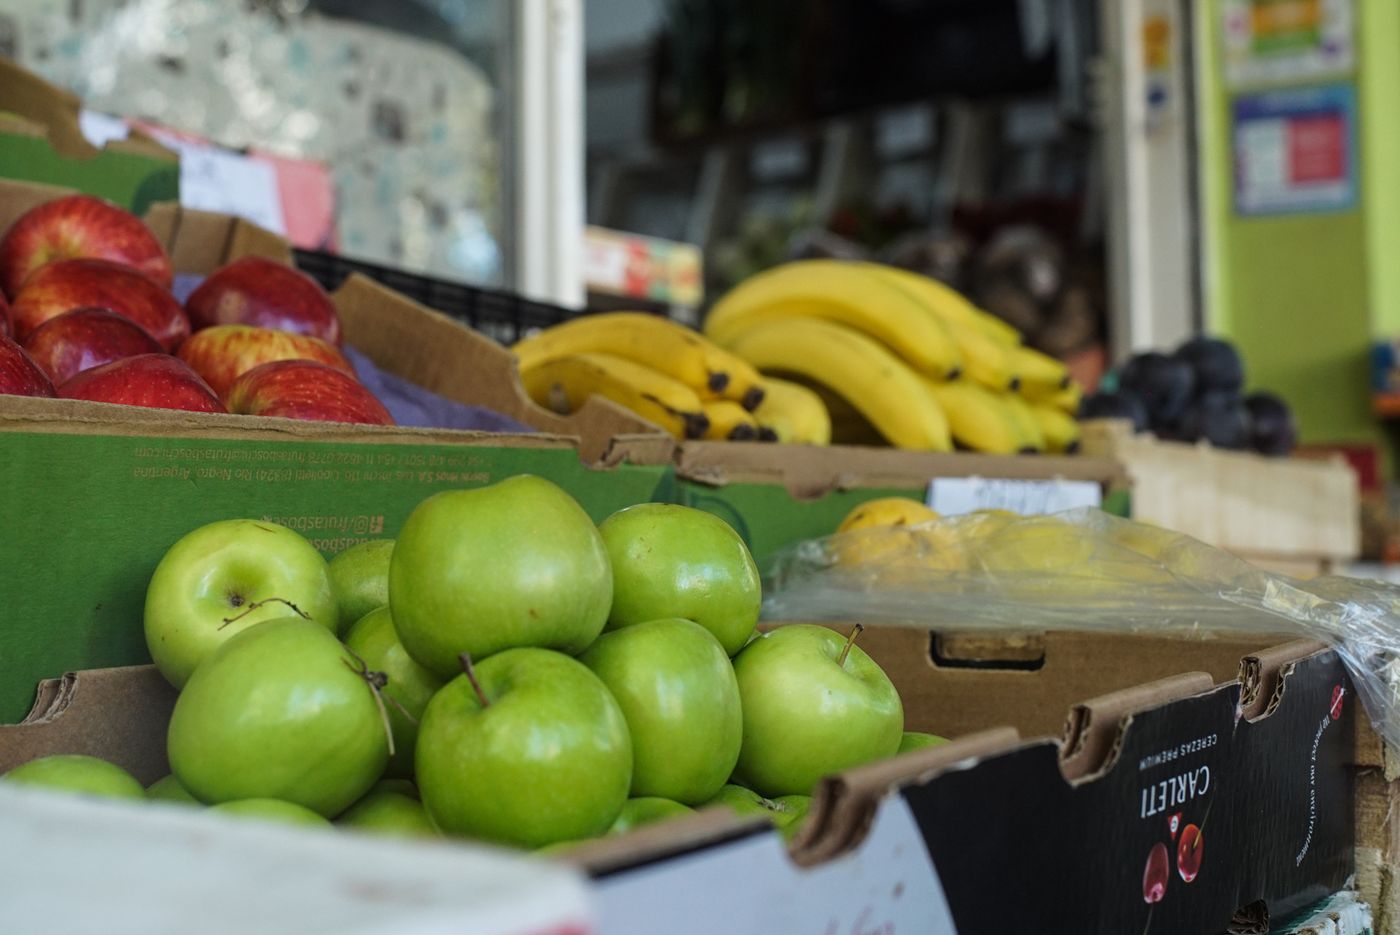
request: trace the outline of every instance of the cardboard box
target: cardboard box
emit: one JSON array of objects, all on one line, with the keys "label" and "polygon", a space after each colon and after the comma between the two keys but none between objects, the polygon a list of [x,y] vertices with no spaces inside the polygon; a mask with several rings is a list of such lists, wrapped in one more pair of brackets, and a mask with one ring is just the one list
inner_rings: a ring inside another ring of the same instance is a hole
[{"label": "cardboard box", "polygon": [[[930,654],[930,633],[871,627],[861,643],[889,672],[905,700],[907,727],[954,734],[954,742],[830,777],[818,788],[811,816],[789,849],[765,825],[713,811],[584,846],[568,858],[591,874],[602,930],[610,932],[914,931],[940,933],[1162,932],[1216,935],[1237,919],[1281,918],[1341,888],[1352,871],[1352,734],[1359,714],[1337,654],[1310,642],[1270,645],[1266,639],[1193,641],[1127,636],[1046,636],[1038,666]],[[151,667],[75,673],[43,684],[30,718],[0,729],[0,771],[47,752],[83,752],[114,759],[148,782],[164,774],[164,725],[175,695]],[[1165,894],[1156,904],[1143,901],[1145,866],[1159,843],[1166,858]],[[1176,854],[1199,828],[1203,854],[1181,877]]]},{"label": "cardboard box", "polygon": [[584,466],[571,439],[547,435],[507,435],[361,426],[135,409],[76,401],[0,397],[0,488],[10,493],[0,501],[0,568],[0,603],[9,632],[0,661],[0,719],[15,719],[28,707],[33,682],[57,670],[132,664],[148,659],[140,629],[146,581],[166,549],[188,531],[221,518],[256,517],[294,527],[328,555],[365,539],[393,537],[418,502],[439,491],[485,485],[518,473],[533,473],[554,481],[574,495],[596,521],[627,505],[650,500],[668,472],[664,465],[616,465],[606,470]]},{"label": "cardboard box", "polygon": [[[547,433],[576,436],[583,457],[590,461],[605,460],[615,440],[627,440],[630,456],[652,462],[670,459],[670,437],[622,407],[600,398],[591,399],[576,413],[564,417],[533,404],[520,384],[513,355],[489,339],[362,276],[351,276],[332,296],[341,318],[345,342],[361,351],[380,368],[458,402],[487,407]],[[284,238],[237,218],[161,203],[146,212],[144,220],[169,253],[177,274],[205,275],[242,256],[260,256],[290,265],[293,251]],[[0,180],[0,231],[26,211],[66,192],[55,187]]]},{"label": "cardboard box", "polygon": [[52,85],[9,60],[0,58],[0,171],[6,178],[56,185],[105,198],[140,214],[155,202],[179,200],[179,166],[177,154],[139,133],[126,140],[112,140],[98,150],[84,138],[79,122],[80,102],[74,95]]},{"label": "cardboard box", "polygon": [[1328,572],[1339,563],[1355,558],[1360,549],[1360,504],[1356,474],[1340,456],[1327,460],[1266,457],[1250,453],[1218,450],[1209,446],[1162,441],[1145,434],[1133,434],[1125,421],[1095,420],[1083,425],[1084,453],[1120,462],[1132,483],[1132,518],[1173,529],[1232,552],[1260,566],[1286,574],[1311,576]]},{"label": "cardboard box", "polygon": [[849,511],[863,501],[886,496],[906,496],[925,501],[932,481],[945,478],[981,478],[1020,481],[1087,481],[1101,486],[1105,510],[1125,516],[1129,506],[1126,477],[1113,461],[1086,457],[1008,456],[914,452],[887,448],[845,446],[813,447],[749,443],[681,442],[675,452],[677,486],[665,498],[716,513],[742,534],[760,565],[780,549],[804,540],[830,536]]}]

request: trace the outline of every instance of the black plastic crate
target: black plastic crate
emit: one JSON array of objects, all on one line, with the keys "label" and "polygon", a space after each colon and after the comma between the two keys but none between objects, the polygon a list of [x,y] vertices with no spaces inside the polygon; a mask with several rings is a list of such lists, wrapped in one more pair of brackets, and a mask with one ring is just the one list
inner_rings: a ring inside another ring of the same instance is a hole
[{"label": "black plastic crate", "polygon": [[315,279],[328,291],[338,288],[349,275],[357,272],[422,304],[460,321],[507,346],[514,343],[532,329],[547,327],[576,316],[579,311],[525,298],[505,291],[482,288],[435,278],[324,252],[298,249],[294,251],[296,266]]}]

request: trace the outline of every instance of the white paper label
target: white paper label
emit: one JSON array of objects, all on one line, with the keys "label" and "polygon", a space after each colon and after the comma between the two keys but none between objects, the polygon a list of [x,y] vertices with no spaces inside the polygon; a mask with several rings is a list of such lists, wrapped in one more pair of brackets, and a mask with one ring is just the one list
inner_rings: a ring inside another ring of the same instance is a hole
[{"label": "white paper label", "polygon": [[237,216],[278,234],[285,233],[276,172],[272,164],[212,145],[188,141],[171,134],[156,133],[161,143],[180,152],[180,201],[185,207]]},{"label": "white paper label", "polygon": [[777,932],[805,935],[844,935],[917,932],[929,935],[957,935],[940,882],[906,801],[896,794],[882,802],[869,835],[857,851],[811,869],[793,865],[778,834],[763,834],[606,878],[597,884],[602,935],[648,935],[664,931],[668,935],[770,935]]},{"label": "white paper label", "polygon": [[966,478],[935,478],[930,484],[927,499],[929,507],[944,516],[962,515],[979,510],[1000,509],[1023,515],[1047,514],[1082,507],[1097,507],[1101,505],[1102,493],[1099,483],[1088,481],[1064,480],[1026,480],[970,477]]},{"label": "white paper label", "polygon": [[129,128],[124,119],[96,111],[82,110],[79,114],[79,122],[80,130],[89,143],[98,148],[113,140],[125,140],[129,135]]}]

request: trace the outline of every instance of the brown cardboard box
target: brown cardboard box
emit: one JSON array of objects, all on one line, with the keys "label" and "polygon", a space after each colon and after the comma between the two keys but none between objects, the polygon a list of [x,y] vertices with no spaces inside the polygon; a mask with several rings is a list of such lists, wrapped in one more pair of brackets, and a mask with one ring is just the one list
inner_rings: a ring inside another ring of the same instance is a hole
[{"label": "brown cardboard box", "polygon": [[1339,456],[1327,461],[1298,458],[1271,458],[1251,453],[1219,450],[1209,446],[1162,441],[1145,434],[1133,434],[1127,422],[1097,419],[1083,425],[1084,453],[1117,461],[1132,484],[1132,518],[1166,527],[1232,552],[1264,568],[1291,575],[1309,577],[1328,572],[1339,563],[1356,558],[1360,545],[1360,496],[1354,471]]},{"label": "brown cardboard box", "polygon": [[[669,460],[671,441],[660,430],[607,400],[592,398],[576,413],[563,417],[533,404],[520,385],[513,355],[493,341],[362,276],[352,276],[332,297],[341,316],[345,341],[363,352],[380,368],[456,401],[487,407],[547,433],[577,437],[581,456],[591,462],[604,461],[615,439],[627,439],[631,457],[655,462]],[[238,257],[254,255],[290,264],[292,253],[287,240],[240,219],[188,209],[167,203],[153,206],[144,219],[170,254],[176,273],[207,274]],[[0,180],[0,231],[25,211],[64,193],[61,188]]]},{"label": "brown cardboard box", "polygon": [[[833,776],[819,787],[810,818],[787,850],[761,825],[712,811],[583,846],[568,857],[593,874],[605,927],[615,931],[746,931],[839,928],[942,931],[935,919],[955,920],[958,933],[1139,931],[1149,909],[1163,932],[1217,934],[1238,914],[1257,919],[1290,911],[1326,888],[1337,889],[1351,871],[1349,827],[1335,812],[1349,798],[1350,774],[1340,754],[1350,746],[1356,704],[1334,705],[1335,723],[1325,713],[1344,677],[1336,655],[1311,642],[1173,640],[1139,637],[1048,637],[1037,665],[1003,664],[930,653],[930,633],[871,627],[861,642],[901,689],[908,728],[943,731],[953,742]],[[20,724],[0,728],[0,772],[40,754],[79,751],[111,758],[148,783],[166,772],[163,728],[175,695],[151,667],[73,673],[42,685],[33,713]],[[1142,900],[1143,857],[1158,839],[1175,848],[1186,822],[1195,824],[1209,843],[1199,880],[1167,885],[1167,898],[1151,907]],[[1311,794],[1316,821],[1297,867],[1293,866]],[[1182,825],[1165,821],[1174,808]]]}]

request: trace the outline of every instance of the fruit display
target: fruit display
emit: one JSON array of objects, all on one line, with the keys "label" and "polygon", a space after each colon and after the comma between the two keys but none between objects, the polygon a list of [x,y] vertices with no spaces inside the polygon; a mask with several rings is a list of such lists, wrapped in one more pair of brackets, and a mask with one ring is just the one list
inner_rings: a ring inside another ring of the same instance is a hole
[{"label": "fruit display", "polygon": [[590,394],[615,401],[680,438],[824,445],[832,442],[880,444],[915,450],[947,451],[956,448],[1006,454],[1035,451],[1071,452],[1079,445],[1074,415],[1080,396],[1062,363],[1022,345],[1016,331],[943,284],[908,271],[866,262],[804,259],[751,276],[717,301],[704,321],[703,335],[656,315],[628,311],[585,315],[531,336],[513,346],[527,392],[539,404],[561,412],[575,411]]},{"label": "fruit display", "polygon": [[1128,419],[1136,432],[1151,432],[1161,439],[1188,442],[1206,441],[1215,447],[1230,450],[1247,450],[1270,456],[1288,456],[1297,443],[1297,427],[1288,404],[1276,394],[1260,390],[1245,395],[1245,367],[1237,348],[1228,341],[1198,335],[1183,343],[1174,353],[1146,352],[1134,356],[1106,378],[1104,389],[1084,399],[1080,414],[1084,418]]},{"label": "fruit display", "polygon": [[0,238],[0,394],[46,396],[205,413],[230,413],[365,424],[394,424],[389,412],[357,379],[354,368],[339,349],[341,326],[334,304],[316,282],[295,269],[258,257],[243,257],[215,271],[196,287],[183,306],[172,293],[173,266],[162,245],[138,217],[99,199],[79,194],[47,201],[20,216]]},{"label": "fruit display", "polygon": [[814,259],[790,262],[746,279],[716,301],[703,325],[706,336],[754,364],[767,379],[780,379],[811,389],[828,407],[836,441],[885,443],[916,450],[964,449],[1003,454],[1036,451],[1067,452],[1077,449],[1078,437],[1073,418],[1077,397],[1064,364],[1022,345],[1016,331],[942,283],[909,271],[867,262]]},{"label": "fruit display", "polygon": [[727,407],[707,412],[705,404],[726,401],[737,404],[741,410],[751,411],[763,401],[763,385],[757,371],[744,361],[723,350],[694,331],[659,316],[635,312],[615,312],[578,317],[527,338],[513,346],[527,393],[539,404],[563,414],[576,410],[588,396],[595,394],[614,401],[680,438],[706,438],[714,413],[715,430],[727,429],[726,438],[740,425],[749,425]]},{"label": "fruit display", "polygon": [[859,632],[796,624],[759,632],[760,585],[753,559],[735,530],[708,512],[655,502],[624,508],[596,525],[568,494],[543,478],[519,474],[491,486],[436,494],[417,505],[396,538],[354,545],[329,561],[293,530],[262,520],[224,520],[193,529],[169,548],[148,581],[144,626],[150,657],[178,693],[165,738],[171,773],[144,790],[120,768],[91,757],[45,756],[13,769],[0,780],[201,808],[236,817],[413,837],[458,837],[550,853],[717,805],[766,818],[788,838],[796,833],[822,777],[936,741],[909,741],[900,698],[886,674],[857,646]]}]

